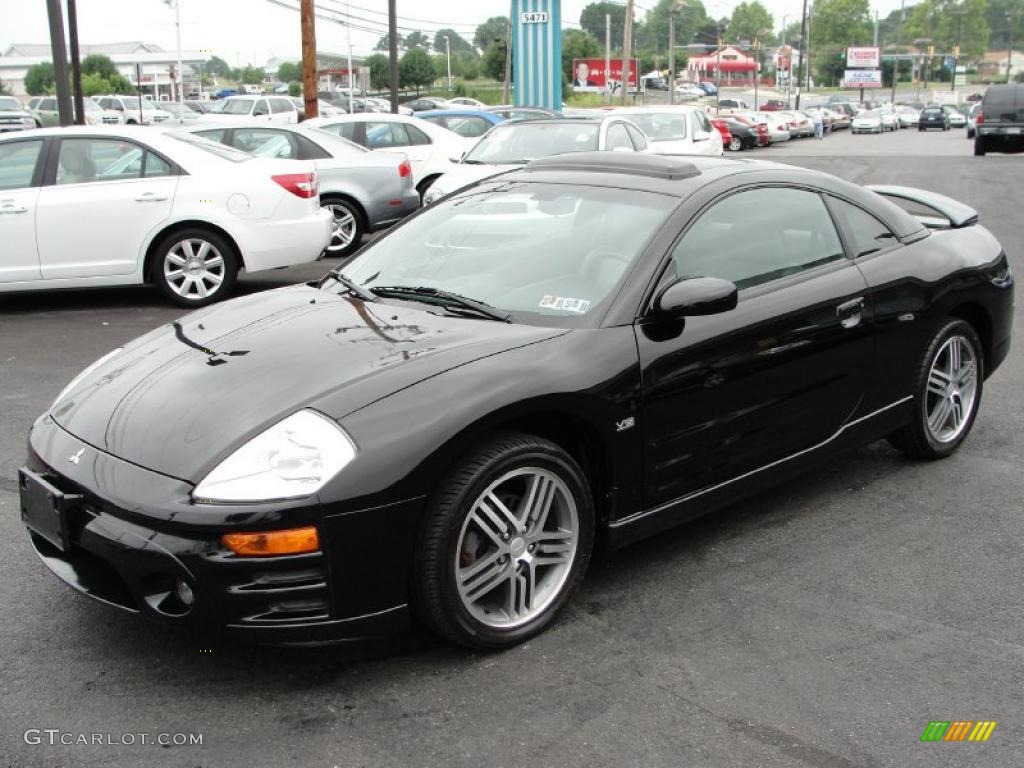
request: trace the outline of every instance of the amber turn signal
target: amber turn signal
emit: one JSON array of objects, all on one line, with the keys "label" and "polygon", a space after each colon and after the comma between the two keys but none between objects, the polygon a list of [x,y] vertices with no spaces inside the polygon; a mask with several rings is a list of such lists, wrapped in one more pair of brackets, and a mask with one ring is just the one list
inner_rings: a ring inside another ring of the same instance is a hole
[{"label": "amber turn signal", "polygon": [[319,551],[318,530],[313,526],[300,528],[276,531],[224,534],[221,540],[223,544],[238,555],[247,556],[267,556],[297,554]]}]

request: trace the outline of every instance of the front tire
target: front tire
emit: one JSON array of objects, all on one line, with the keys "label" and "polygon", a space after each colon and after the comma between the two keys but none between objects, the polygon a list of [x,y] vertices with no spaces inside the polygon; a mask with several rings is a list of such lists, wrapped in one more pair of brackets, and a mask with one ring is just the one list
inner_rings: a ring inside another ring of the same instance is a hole
[{"label": "front tire", "polygon": [[151,280],[171,301],[180,306],[191,308],[198,308],[222,299],[230,293],[234,286],[240,261],[234,246],[228,239],[216,232],[203,228],[192,227],[167,234],[156,244],[151,269]]},{"label": "front tire", "polygon": [[950,319],[936,333],[929,344],[915,375],[914,388],[914,409],[912,422],[888,436],[890,444],[909,456],[922,459],[944,458],[954,453],[970,432],[981,401],[984,376],[982,346],[974,327],[962,320]]},{"label": "front tire", "polygon": [[589,484],[577,462],[559,446],[541,437],[520,433],[503,433],[479,445],[445,478],[431,501],[420,532],[415,561],[413,611],[430,628],[453,641],[475,649],[492,650],[511,647],[547,629],[581,582],[590,558],[594,534],[594,507]]},{"label": "front tire", "polygon": [[322,208],[331,211],[333,218],[331,240],[326,249],[326,256],[333,257],[346,257],[358,250],[365,234],[366,227],[361,213],[352,202],[339,198],[329,198],[322,201]]},{"label": "front tire", "polygon": [[732,136],[728,148],[730,151],[737,152],[742,150],[742,140],[736,136]]}]

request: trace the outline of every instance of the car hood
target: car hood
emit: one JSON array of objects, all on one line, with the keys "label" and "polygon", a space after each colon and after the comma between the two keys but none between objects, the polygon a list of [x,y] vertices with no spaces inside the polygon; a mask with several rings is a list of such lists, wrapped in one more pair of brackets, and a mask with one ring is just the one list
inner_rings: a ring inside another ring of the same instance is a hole
[{"label": "car hood", "polygon": [[60,396],[50,412],[57,424],[89,445],[148,469],[195,483],[240,444],[302,407],[312,407],[336,419],[446,370],[515,348],[552,338],[569,331],[436,314],[424,305],[369,303],[305,285],[260,293],[195,312],[134,340]]},{"label": "car hood", "polygon": [[5,118],[10,118],[15,117],[21,119],[25,118],[29,118],[32,116],[26,112],[22,112],[11,110],[0,110],[0,117]]}]

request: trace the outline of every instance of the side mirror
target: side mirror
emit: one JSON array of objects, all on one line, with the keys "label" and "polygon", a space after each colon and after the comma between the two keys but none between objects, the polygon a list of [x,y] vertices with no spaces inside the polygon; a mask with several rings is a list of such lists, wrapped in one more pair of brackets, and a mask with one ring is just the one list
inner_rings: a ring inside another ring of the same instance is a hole
[{"label": "side mirror", "polygon": [[738,291],[735,284],[723,279],[711,277],[681,278],[669,284],[656,295],[653,305],[655,311],[659,316],[678,317],[712,315],[729,311],[737,307]]}]

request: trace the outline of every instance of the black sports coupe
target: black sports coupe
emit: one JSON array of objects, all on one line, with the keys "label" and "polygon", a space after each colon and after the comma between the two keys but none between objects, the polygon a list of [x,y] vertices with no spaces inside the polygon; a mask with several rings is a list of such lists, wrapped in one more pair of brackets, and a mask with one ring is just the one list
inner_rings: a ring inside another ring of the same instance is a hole
[{"label": "black sports coupe", "polygon": [[27,466],[20,471],[21,513],[40,559],[59,579],[103,602],[171,624],[213,629],[264,643],[302,644],[375,637],[400,631],[412,617],[468,647],[503,648],[548,627],[582,580],[597,538],[613,548],[721,507],[795,475],[830,454],[885,437],[910,456],[933,460],[950,455],[968,435],[981,403],[983,384],[1009,352],[1013,280],[1003,249],[968,206],[934,193],[899,187],[867,189],[818,172],[762,162],[605,153],[548,157],[443,198],[381,237],[318,282],[261,293],[197,311],[111,352],[74,379],[31,429]]}]

